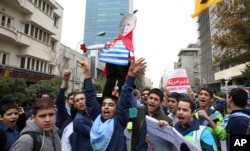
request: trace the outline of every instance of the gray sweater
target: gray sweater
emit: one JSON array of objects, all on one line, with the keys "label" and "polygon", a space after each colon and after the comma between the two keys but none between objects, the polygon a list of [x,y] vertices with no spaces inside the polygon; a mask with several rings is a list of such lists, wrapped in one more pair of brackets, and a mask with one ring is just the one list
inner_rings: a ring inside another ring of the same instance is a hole
[{"label": "gray sweater", "polygon": [[58,133],[58,128],[54,126],[51,134],[46,133],[40,128],[30,119],[29,118],[26,122],[26,127],[22,130],[19,138],[12,146],[10,150],[11,151],[32,151],[33,149],[33,141],[32,137],[28,134],[22,134],[24,133],[31,132],[35,132],[40,134],[40,138],[42,142],[42,146],[40,151],[61,151],[61,146],[60,139]]}]

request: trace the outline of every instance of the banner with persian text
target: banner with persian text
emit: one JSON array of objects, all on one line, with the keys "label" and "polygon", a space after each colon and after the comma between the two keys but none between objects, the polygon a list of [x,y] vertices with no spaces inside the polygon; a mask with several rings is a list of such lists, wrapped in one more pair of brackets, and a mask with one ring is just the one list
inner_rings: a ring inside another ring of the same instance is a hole
[{"label": "banner with persian text", "polygon": [[166,88],[170,93],[172,92],[185,93],[187,92],[187,88],[190,88],[190,85],[189,80],[187,76],[186,71],[185,69],[177,69],[172,71],[171,71],[169,75],[169,77],[166,84]]}]

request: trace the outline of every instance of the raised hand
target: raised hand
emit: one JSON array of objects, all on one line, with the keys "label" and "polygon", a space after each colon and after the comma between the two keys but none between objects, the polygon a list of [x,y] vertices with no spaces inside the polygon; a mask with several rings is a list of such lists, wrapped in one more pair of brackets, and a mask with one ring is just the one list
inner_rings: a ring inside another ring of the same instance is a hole
[{"label": "raised hand", "polygon": [[84,58],[80,61],[77,60],[77,66],[81,68],[85,76],[85,78],[90,78],[91,77],[90,70],[88,62],[86,58]]},{"label": "raised hand", "polygon": [[71,71],[70,70],[66,70],[64,71],[63,80],[68,81],[69,81],[71,75]]},{"label": "raised hand", "polygon": [[130,76],[137,76],[138,73],[142,71],[146,68],[146,63],[144,58],[139,58],[138,60],[131,62],[130,69],[129,67],[128,74]]}]

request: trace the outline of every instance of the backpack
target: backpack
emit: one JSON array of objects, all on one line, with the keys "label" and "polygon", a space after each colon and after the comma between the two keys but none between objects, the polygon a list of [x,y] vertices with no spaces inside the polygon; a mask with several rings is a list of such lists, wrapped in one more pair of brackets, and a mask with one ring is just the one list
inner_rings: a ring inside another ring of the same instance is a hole
[{"label": "backpack", "polygon": [[[24,133],[21,135],[26,134],[27,134],[31,136],[33,140],[33,151],[40,151],[41,147],[42,147],[42,143],[41,139],[39,135],[40,135],[39,133],[31,132],[27,132],[25,133]],[[1,136],[0,134],[1,145],[3,144],[1,143],[5,144],[7,142],[3,142],[6,141],[7,139],[7,138],[6,134],[4,130],[0,128],[0,132]],[[5,148],[3,147],[5,146],[0,146],[0,150],[3,149]]]},{"label": "backpack", "polygon": [[33,150],[31,151],[40,151],[40,150],[42,146],[42,142],[40,136],[40,134],[35,132],[26,132],[21,135],[27,134],[31,136],[33,140]]}]

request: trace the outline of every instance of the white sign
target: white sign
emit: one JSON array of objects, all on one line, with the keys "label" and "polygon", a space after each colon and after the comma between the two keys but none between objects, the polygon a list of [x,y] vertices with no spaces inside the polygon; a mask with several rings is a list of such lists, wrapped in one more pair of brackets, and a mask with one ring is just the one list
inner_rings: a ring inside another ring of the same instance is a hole
[{"label": "white sign", "polygon": [[185,69],[178,69],[171,71],[169,75],[169,77],[166,84],[166,88],[170,93],[172,92],[185,93],[187,92],[187,88],[190,88],[190,84],[187,76],[186,71]]},{"label": "white sign", "polygon": [[150,151],[168,151],[166,150],[173,151],[181,151],[181,147],[185,147],[189,149],[190,151],[194,151],[195,149],[195,147],[184,138],[174,127],[170,126],[166,126],[160,127],[158,124],[158,120],[155,119],[149,116],[146,116],[147,128],[148,134],[150,139],[149,148]]}]

